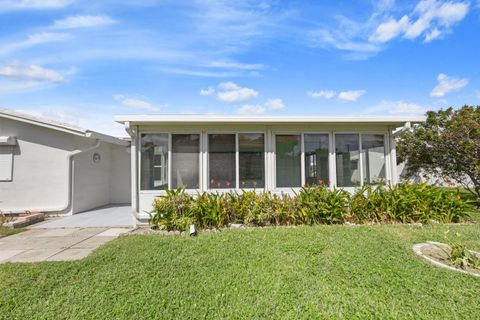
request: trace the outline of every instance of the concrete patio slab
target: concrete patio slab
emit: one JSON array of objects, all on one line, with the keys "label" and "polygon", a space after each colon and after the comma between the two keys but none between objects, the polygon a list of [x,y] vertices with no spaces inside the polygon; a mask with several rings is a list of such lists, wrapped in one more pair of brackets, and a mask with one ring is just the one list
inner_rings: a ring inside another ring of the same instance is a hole
[{"label": "concrete patio slab", "polygon": [[36,228],[14,235],[2,238],[0,249],[0,263],[11,262],[30,262],[53,261],[76,260],[81,259],[87,256],[95,249],[125,233],[133,229],[130,228],[100,228],[78,228],[40,229]]},{"label": "concrete patio slab", "polygon": [[62,251],[48,258],[47,261],[66,261],[77,260],[82,259],[86,257],[92,252],[92,248],[84,249],[86,248],[70,248]]},{"label": "concrete patio slab", "polygon": [[48,228],[80,228],[103,227],[109,228],[114,227],[134,227],[134,217],[133,217],[130,205],[111,205],[95,209],[69,216],[61,217],[49,220],[45,222],[37,224],[32,228],[39,228],[43,229]]},{"label": "concrete patio slab", "polygon": [[33,250],[25,250],[25,251],[14,256],[7,260],[9,262],[39,262],[47,260],[50,257],[64,250],[62,249],[37,249]]},{"label": "concrete patio slab", "polygon": [[1,250],[0,253],[0,263],[1,263],[8,260],[10,258],[14,256],[23,252],[25,251],[23,250]]},{"label": "concrete patio slab", "polygon": [[102,236],[103,237],[116,237],[129,231],[128,229],[122,228],[111,228],[109,229],[104,231],[96,235],[98,237]]},{"label": "concrete patio slab", "polygon": [[70,235],[77,231],[77,230],[72,228],[70,229],[50,229],[36,236],[37,237],[63,237],[69,235]]},{"label": "concrete patio slab", "polygon": [[76,244],[71,247],[74,248],[88,248],[93,249],[97,248],[110,241],[118,237],[116,236],[109,236],[111,237],[103,236],[95,236],[90,238]]}]

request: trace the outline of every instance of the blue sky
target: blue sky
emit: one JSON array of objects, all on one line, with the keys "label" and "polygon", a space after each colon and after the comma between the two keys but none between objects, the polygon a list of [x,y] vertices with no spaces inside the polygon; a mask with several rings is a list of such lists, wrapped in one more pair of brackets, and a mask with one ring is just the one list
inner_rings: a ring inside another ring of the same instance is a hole
[{"label": "blue sky", "polygon": [[115,114],[186,113],[301,115],[404,115],[421,114],[430,109],[467,104],[480,104],[480,1],[435,0],[409,1],[224,1],[112,0],[86,1],[64,0],[0,0],[0,106],[54,119],[113,134],[124,135],[123,128],[112,121]]}]

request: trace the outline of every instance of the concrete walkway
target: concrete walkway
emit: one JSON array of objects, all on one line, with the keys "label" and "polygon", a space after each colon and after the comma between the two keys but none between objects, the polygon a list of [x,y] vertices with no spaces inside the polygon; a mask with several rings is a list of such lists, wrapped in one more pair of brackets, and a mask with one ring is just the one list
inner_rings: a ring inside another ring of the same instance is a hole
[{"label": "concrete walkway", "polygon": [[93,228],[124,227],[134,227],[134,217],[132,213],[130,205],[110,205],[108,206],[102,207],[69,216],[61,217],[50,219],[43,223],[40,223],[31,228]]},{"label": "concrete walkway", "polygon": [[41,229],[35,228],[18,234],[2,238],[0,238],[0,263],[11,262],[30,262],[53,261],[77,260],[88,256],[93,250],[127,232],[132,229],[126,228],[77,228],[55,229]]}]

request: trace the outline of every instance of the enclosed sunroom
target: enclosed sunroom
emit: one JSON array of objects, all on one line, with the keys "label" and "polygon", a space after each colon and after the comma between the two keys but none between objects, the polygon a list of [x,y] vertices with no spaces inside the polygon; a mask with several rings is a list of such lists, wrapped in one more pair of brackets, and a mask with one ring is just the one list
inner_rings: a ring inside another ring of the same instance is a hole
[{"label": "enclosed sunroom", "polygon": [[132,180],[132,208],[138,219],[143,220],[147,218],[154,198],[165,193],[167,189],[183,187],[188,193],[209,192],[224,192],[248,190],[279,192],[291,192],[303,186],[323,184],[352,190],[365,184],[396,183],[397,179],[394,131],[424,120],[420,117],[280,117],[193,115],[128,115],[116,117],[116,121],[123,123],[132,140],[131,148]]}]

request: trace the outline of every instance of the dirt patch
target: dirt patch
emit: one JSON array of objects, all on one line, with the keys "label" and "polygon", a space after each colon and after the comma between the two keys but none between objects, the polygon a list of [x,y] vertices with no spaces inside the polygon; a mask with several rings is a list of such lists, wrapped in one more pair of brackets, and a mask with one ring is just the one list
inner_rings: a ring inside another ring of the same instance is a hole
[{"label": "dirt patch", "polygon": [[[480,277],[480,269],[469,266],[458,267],[453,264],[450,257],[451,248],[447,245],[442,243],[432,242],[423,243],[414,245],[413,249],[416,254],[421,256],[431,263],[437,266],[464,273],[470,274],[475,276]],[[470,251],[470,252],[480,258],[480,253]]]}]

